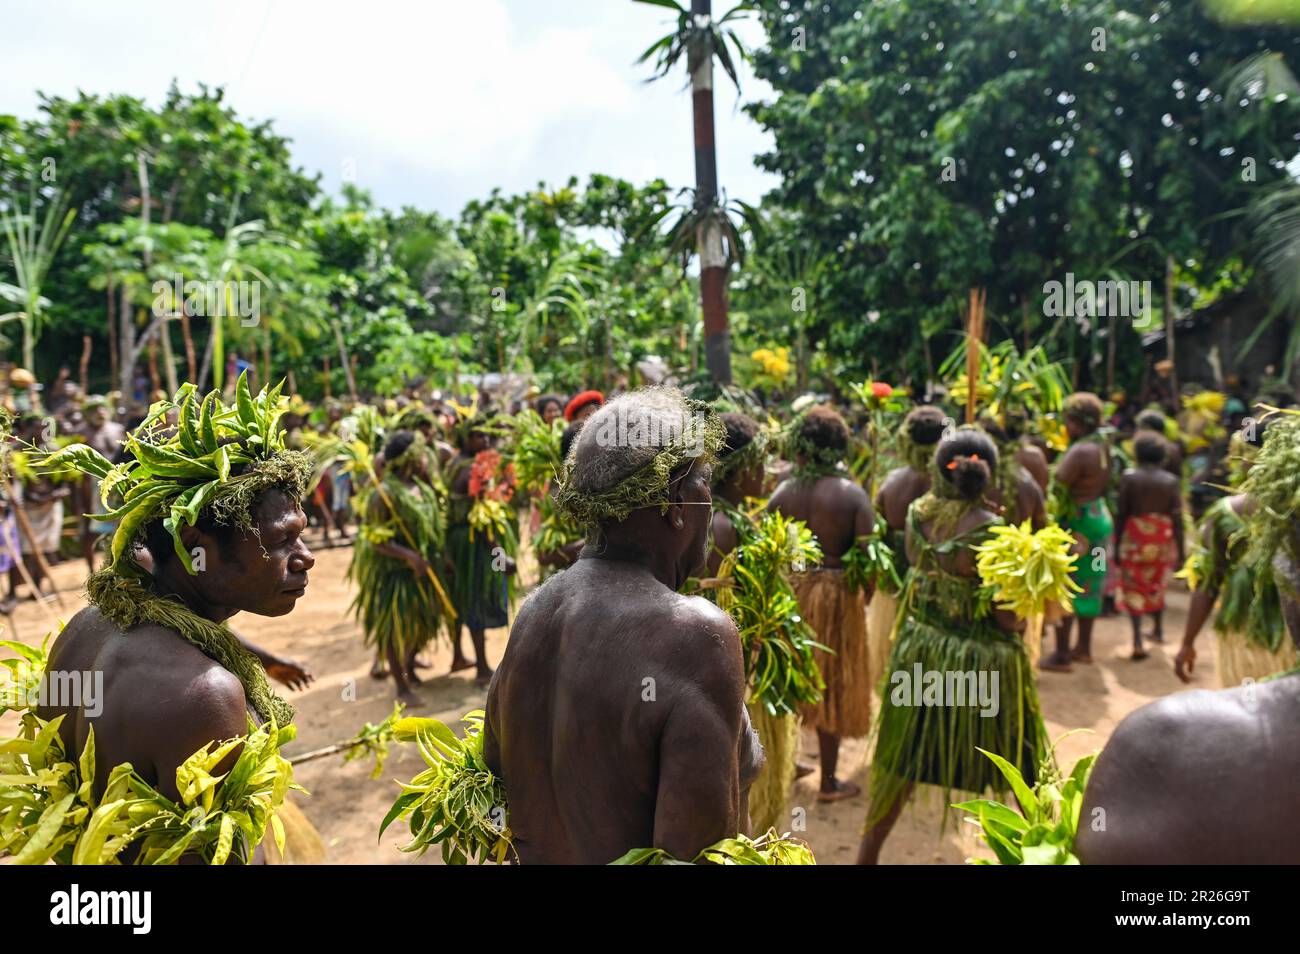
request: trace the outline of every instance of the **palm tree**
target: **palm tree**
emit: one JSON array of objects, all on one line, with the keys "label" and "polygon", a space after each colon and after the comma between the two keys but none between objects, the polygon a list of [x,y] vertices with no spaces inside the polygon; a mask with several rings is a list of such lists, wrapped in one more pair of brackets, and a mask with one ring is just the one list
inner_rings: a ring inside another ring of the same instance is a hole
[{"label": "palm tree", "polygon": [[731,383],[730,347],[727,314],[727,274],[733,255],[726,233],[727,212],[719,200],[713,108],[713,61],[715,57],[733,83],[739,88],[736,66],[727,44],[734,48],[737,59],[746,55],[737,35],[724,24],[748,13],[753,8],[742,2],[716,21],[712,17],[711,0],[692,0],[689,10],[674,0],[636,0],[672,10],[678,15],[675,29],[652,44],[636,61],[641,64],[654,58],[654,80],[668,75],[685,54],[692,92],[696,183],[692,213],[680,223],[693,225],[695,250],[700,257],[700,288],[704,320],[706,365],[716,383]]},{"label": "palm tree", "polygon": [[0,296],[22,307],[18,310],[0,316],[0,323],[15,319],[19,320],[23,331],[23,363],[28,370],[35,371],[35,345],[40,333],[45,309],[51,302],[40,293],[57,251],[65,238],[76,215],[76,209],[69,209],[67,194],[57,188],[47,204],[43,224],[38,228],[36,212],[37,199],[35,180],[33,176],[26,213],[19,201],[15,200],[13,210],[0,209],[0,225],[6,237],[17,284],[0,283]]}]

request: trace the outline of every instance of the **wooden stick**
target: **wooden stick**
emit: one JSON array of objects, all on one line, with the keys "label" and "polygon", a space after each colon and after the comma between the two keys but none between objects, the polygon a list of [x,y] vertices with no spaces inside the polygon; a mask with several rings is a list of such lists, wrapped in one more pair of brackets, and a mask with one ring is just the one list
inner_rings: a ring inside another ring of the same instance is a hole
[{"label": "wooden stick", "polygon": [[[6,549],[22,577],[32,591],[37,595],[35,600],[42,610],[49,618],[52,625],[56,628],[60,625],[60,621],[44,602],[40,589],[32,578],[22,559],[21,552],[15,552],[13,542],[7,534],[0,533],[3,538]],[[9,614],[11,626],[13,623],[13,610]]]},{"label": "wooden stick", "polygon": [[88,367],[92,349],[92,339],[90,335],[83,335],[83,346],[79,364],[79,373],[80,385],[83,396],[87,395],[89,391],[88,386]]},{"label": "wooden stick", "polygon": [[[21,505],[15,505],[13,509],[18,525],[32,547],[32,551],[43,574],[48,581],[52,591],[61,609],[66,609],[66,604],[54,581],[49,565],[41,551],[29,522]],[[30,579],[25,570],[25,565],[23,571],[28,584],[34,588],[38,595],[42,595],[40,590]]]}]

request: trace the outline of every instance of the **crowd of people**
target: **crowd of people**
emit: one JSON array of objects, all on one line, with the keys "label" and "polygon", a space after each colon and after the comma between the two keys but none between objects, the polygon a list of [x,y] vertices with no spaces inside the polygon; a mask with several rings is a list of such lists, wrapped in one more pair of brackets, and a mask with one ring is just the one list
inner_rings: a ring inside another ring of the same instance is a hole
[{"label": "crowd of people", "polygon": [[[15,413],[1,563],[37,595],[61,549],[88,562],[91,603],[54,642],[50,668],[103,669],[121,704],[95,725],[101,787],[114,763],[150,766],[147,782],[178,798],[173,772],[196,747],[244,735],[246,712],[284,726],[293,711],[268,688],[267,677],[297,687],[312,680],[307,669],[238,640],[226,623],[237,611],[283,616],[304,593],[313,560],[306,540],[351,545],[352,607],[374,659],[372,676],[391,679],[399,702],[417,709],[427,648],[441,637],[487,693],[481,758],[508,795],[510,858],[526,863],[604,863],[649,846],[687,861],[726,838],[787,832],[792,780],[816,772],[819,801],[865,798],[859,863],[873,863],[918,784],[953,792],[1005,792],[1006,778],[980,750],[996,753],[1033,785],[1049,755],[1037,685],[1094,663],[1094,620],[1107,614],[1129,617],[1135,665],[1163,640],[1166,592],[1177,574],[1193,589],[1175,674],[1192,680],[1199,634],[1214,617],[1222,693],[1175,694],[1126,718],[1099,759],[1087,798],[1110,812],[1111,825],[1078,830],[1083,861],[1247,861],[1300,856],[1300,826],[1270,809],[1215,821],[1216,838],[1180,838],[1231,796],[1214,788],[1227,775],[1262,792],[1277,778],[1294,801],[1296,766],[1265,753],[1268,733],[1296,715],[1296,648],[1300,539],[1293,533],[1299,417],[1191,394],[1181,406],[1127,412],[1089,392],[1070,393],[1053,408],[971,400],[964,409],[941,391],[886,422],[843,396],[810,396],[776,408],[734,390],[701,402],[672,387],[509,396],[424,390],[367,402],[332,401],[320,408],[240,383],[231,406],[187,391],[120,425],[112,397],[88,397],[66,379],[43,407],[26,372],[12,371],[8,401]],[[1069,590],[1012,607],[981,565],[1000,528],[1022,528],[1027,546],[1047,547],[1037,532],[1060,527],[1068,543]],[[843,738],[871,738],[869,792],[845,778],[838,759]],[[157,677],[207,688],[177,693],[164,714],[132,688]],[[84,746],[87,718],[72,707],[39,714],[58,718],[67,752]],[[509,625],[509,640],[495,670],[487,655],[487,631]],[[1235,717],[1240,692],[1262,694],[1251,725]],[[1269,847],[1236,837],[1276,823]],[[1169,739],[1211,739],[1181,759]],[[124,610],[118,599],[128,586],[149,610]],[[800,726],[815,733],[816,751],[802,751]],[[119,492],[142,472],[161,482]],[[224,488],[251,479],[242,497]],[[947,699],[955,675],[965,695]]]}]

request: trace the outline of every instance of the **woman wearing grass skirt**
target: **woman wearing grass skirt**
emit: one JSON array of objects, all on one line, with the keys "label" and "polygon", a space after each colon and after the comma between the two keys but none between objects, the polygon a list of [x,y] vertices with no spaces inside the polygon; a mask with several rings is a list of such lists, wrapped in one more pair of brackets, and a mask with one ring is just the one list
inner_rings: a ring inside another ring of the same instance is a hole
[{"label": "woman wearing grass skirt", "polygon": [[871,695],[873,676],[869,668],[866,603],[870,597],[869,584],[861,585],[848,570],[861,541],[869,540],[876,525],[869,494],[850,478],[842,462],[848,446],[848,428],[838,413],[827,405],[811,406],[792,422],[785,438],[795,465],[791,476],[781,483],[771,498],[768,509],[808,524],[823,550],[823,562],[791,577],[791,584],[804,617],[822,648],[814,655],[825,684],[819,701],[801,706],[804,723],[817,731],[820,765],[819,802],[830,802],[859,795],[860,787],[837,776],[840,739],[867,736],[871,726]]},{"label": "woman wearing grass skirt", "polygon": [[903,594],[878,727],[871,779],[871,801],[858,862],[872,865],[917,782],[974,792],[1003,787],[1002,775],[976,747],[1004,754],[1032,778],[1042,746],[1043,732],[1032,670],[1020,633],[1022,626],[1010,612],[992,609],[981,597],[973,550],[1001,520],[983,499],[999,466],[996,448],[986,433],[964,427],[940,441],[932,468],[932,490],[913,504],[908,513],[907,546],[912,568]]},{"label": "woman wearing grass skirt", "polygon": [[[928,404],[911,409],[898,433],[898,451],[905,464],[887,474],[876,494],[875,509],[888,527],[887,541],[893,553],[899,580],[905,578],[907,569],[905,546],[906,517],[911,504],[930,490],[930,465],[937,443],[942,436],[947,420],[942,410]],[[873,595],[868,608],[869,667],[874,679],[884,672],[891,648],[899,594],[879,587]]]},{"label": "woman wearing grass skirt", "polygon": [[441,502],[429,471],[432,454],[421,436],[402,429],[392,436],[383,447],[384,470],[378,482],[368,492],[363,511],[363,524],[347,576],[358,588],[352,607],[361,622],[366,641],[386,663],[395,682],[398,699],[415,708],[424,704],[412,687],[422,682],[416,673],[416,655],[435,638],[446,613],[434,567],[444,547],[444,525]]},{"label": "woman wearing grass skirt", "polygon": [[[450,597],[457,617],[453,624],[453,672],[475,666],[477,683],[486,687],[493,673],[486,656],[486,629],[504,626],[509,622],[510,576],[515,571],[513,524],[514,516],[503,509],[510,494],[498,495],[492,486],[499,457],[491,449],[490,425],[481,416],[463,417],[454,430],[458,454],[447,467],[447,484],[449,492],[447,554],[452,573]],[[468,627],[476,659],[472,664],[461,651],[460,625]],[[489,523],[479,523],[479,513],[495,516]],[[490,462],[492,473],[481,473],[484,462]]]}]

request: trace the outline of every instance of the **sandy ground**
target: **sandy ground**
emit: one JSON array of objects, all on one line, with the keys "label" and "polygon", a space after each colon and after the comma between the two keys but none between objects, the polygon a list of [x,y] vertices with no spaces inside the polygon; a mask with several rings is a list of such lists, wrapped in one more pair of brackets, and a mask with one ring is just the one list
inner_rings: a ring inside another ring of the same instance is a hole
[{"label": "sandy ground", "polygon": [[[240,615],[232,622],[238,631],[272,651],[307,664],[316,680],[307,690],[288,696],[298,709],[298,738],[287,749],[291,757],[350,737],[367,722],[379,722],[392,710],[392,684],[369,678],[371,658],[347,609],[353,593],[344,579],[350,549],[319,550],[308,593],[290,616],[275,620]],[[1094,665],[1076,666],[1073,674],[1040,674],[1040,696],[1051,739],[1078,728],[1089,730],[1064,740],[1057,753],[1067,770],[1078,757],[1102,747],[1119,719],[1151,700],[1185,688],[1174,675],[1172,662],[1185,617],[1187,593],[1174,591],[1165,617],[1166,641],[1143,663],[1127,659],[1131,633],[1126,619],[1101,619],[1094,635]],[[404,833],[395,825],[379,840],[378,828],[397,791],[394,778],[410,779],[424,764],[411,746],[395,746],[380,778],[371,779],[372,764],[332,756],[300,766],[295,777],[312,794],[299,803],[322,834],[331,862],[347,864],[441,863],[433,853],[420,858],[400,851]],[[904,814],[882,854],[884,864],[960,864],[968,857],[988,855],[971,828],[952,815],[941,834],[942,809],[936,791],[924,792]],[[820,864],[852,863],[866,806],[865,795],[829,805],[816,803],[816,774],[797,782],[792,802],[807,826],[798,834],[810,843]],[[429,705],[419,712],[455,724],[465,712],[483,706],[485,695],[468,671],[448,676],[451,651],[443,642],[429,653],[433,666],[419,692]],[[38,644],[55,614],[66,619],[85,603],[80,592],[85,568],[81,562],[60,564],[53,569],[67,607],[22,602],[9,622],[7,637]],[[866,789],[868,752],[866,740],[847,740],[842,748],[840,773]],[[1215,688],[1215,640],[1207,632],[1198,642],[1197,675],[1192,687]],[[488,653],[493,664],[500,659],[508,635],[505,628],[488,633]],[[816,761],[816,738],[805,730],[804,758]],[[0,719],[0,735],[13,734],[13,715]]]}]

